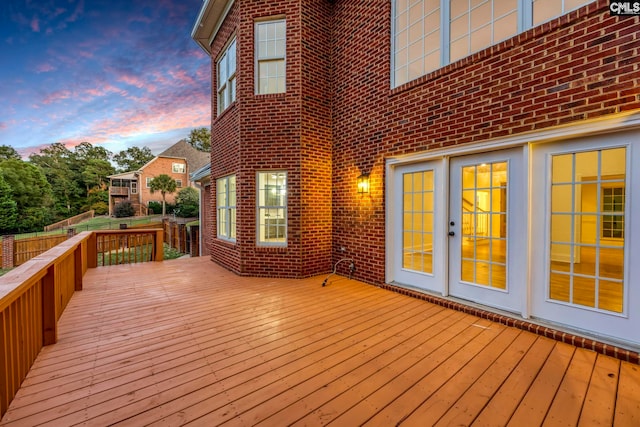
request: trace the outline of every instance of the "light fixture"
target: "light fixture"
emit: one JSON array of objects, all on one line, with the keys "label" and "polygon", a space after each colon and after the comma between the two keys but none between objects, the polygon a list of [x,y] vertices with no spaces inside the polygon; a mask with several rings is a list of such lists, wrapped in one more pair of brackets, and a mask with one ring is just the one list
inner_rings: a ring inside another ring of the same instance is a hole
[{"label": "light fixture", "polygon": [[368,194],[370,190],[370,177],[368,173],[362,173],[357,179],[357,183],[358,193],[361,194]]}]

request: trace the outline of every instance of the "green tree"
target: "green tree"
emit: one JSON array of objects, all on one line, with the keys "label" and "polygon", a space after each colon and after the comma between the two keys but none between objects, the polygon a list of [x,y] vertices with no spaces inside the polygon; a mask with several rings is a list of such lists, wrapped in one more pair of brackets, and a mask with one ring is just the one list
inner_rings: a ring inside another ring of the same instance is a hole
[{"label": "green tree", "polygon": [[51,187],[41,169],[34,165],[20,160],[13,159],[0,162],[0,171],[6,183],[10,188],[19,214],[16,224],[16,231],[26,232],[39,230],[45,225],[51,222],[52,217],[51,212],[51,208],[53,205],[53,196]]},{"label": "green tree", "polygon": [[97,186],[92,188],[88,191],[87,198],[87,205],[83,210],[87,211],[93,209],[97,215],[103,215],[108,213],[108,203],[109,193],[106,185],[99,187]]},{"label": "green tree", "polygon": [[0,172],[0,234],[8,234],[17,229],[17,222],[18,214],[17,205],[13,198],[11,188],[4,179],[2,174]]},{"label": "green tree", "polygon": [[176,207],[177,205],[176,215],[180,217],[190,218],[191,217],[197,217],[199,213],[199,195],[197,190],[191,187],[185,187],[178,192],[176,199]]},{"label": "green tree", "polygon": [[150,191],[152,194],[156,192],[160,192],[162,199],[162,216],[165,216],[166,208],[166,194],[175,192],[177,185],[175,180],[169,176],[165,174],[161,174],[150,181]]},{"label": "green tree", "polygon": [[82,142],[74,148],[74,153],[79,161],[87,161],[93,159],[97,160],[110,161],[113,156],[113,153],[103,147],[98,146],[94,146],[88,142]]},{"label": "green tree", "polygon": [[189,144],[200,151],[209,152],[211,147],[211,134],[209,129],[205,127],[202,128],[194,129],[190,132],[189,136],[186,140]]},{"label": "green tree", "polygon": [[13,147],[5,145],[1,145],[3,146],[0,146],[0,161],[12,159],[17,160],[21,160],[21,156],[20,155]]},{"label": "green tree", "polygon": [[148,147],[131,147],[126,150],[121,151],[117,154],[113,156],[113,161],[117,164],[119,172],[126,172],[139,170],[144,165],[150,161],[155,157]]},{"label": "green tree", "polygon": [[54,143],[49,146],[40,150],[39,154],[33,154],[29,157],[29,161],[33,164],[39,166],[45,174],[47,180],[51,185],[55,202],[54,207],[54,212],[57,220],[67,218],[80,213],[81,208],[86,202],[86,189],[81,175],[83,163],[79,161],[76,155],[68,149],[61,143]]},{"label": "green tree", "polygon": [[81,174],[88,193],[93,188],[97,187],[100,188],[107,183],[107,177],[115,173],[115,169],[111,163],[107,160],[91,158],[85,162],[84,169]]}]

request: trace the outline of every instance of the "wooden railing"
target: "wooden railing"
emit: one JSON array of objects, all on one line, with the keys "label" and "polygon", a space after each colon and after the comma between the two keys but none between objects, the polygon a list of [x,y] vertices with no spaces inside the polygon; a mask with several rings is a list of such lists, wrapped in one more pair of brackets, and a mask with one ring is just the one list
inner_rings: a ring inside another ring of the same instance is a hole
[{"label": "wooden railing", "polygon": [[110,195],[128,196],[130,191],[129,187],[118,187],[110,186],[109,191]]},{"label": "wooden railing", "polygon": [[[135,251],[140,246],[149,247],[149,256],[137,257],[117,257],[119,263],[141,262],[149,260],[163,261],[162,242],[162,229],[150,230],[112,230],[85,232],[71,238],[0,277],[0,418],[7,410],[9,405],[43,346],[57,342],[57,323],[74,292],[82,290],[83,284],[83,277],[88,268],[93,268],[99,265],[99,254],[110,259],[105,250],[122,252],[126,249]],[[118,242],[117,247],[112,246],[112,241]]]}]

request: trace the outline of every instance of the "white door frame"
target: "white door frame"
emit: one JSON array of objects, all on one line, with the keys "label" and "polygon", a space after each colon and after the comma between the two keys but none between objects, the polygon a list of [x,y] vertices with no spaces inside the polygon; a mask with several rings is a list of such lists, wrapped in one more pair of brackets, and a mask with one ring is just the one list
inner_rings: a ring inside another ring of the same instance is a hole
[{"label": "white door frame", "polygon": [[[441,161],[444,176],[449,176],[448,157],[522,146],[523,146],[523,162],[526,167],[526,210],[530,213],[534,200],[534,178],[532,144],[552,142],[599,135],[606,135],[640,129],[640,111],[636,110],[594,119],[519,134],[476,143],[445,147],[404,155],[388,157],[385,162],[385,188],[386,248],[385,277],[386,283],[393,283],[394,247],[401,243],[394,234],[393,225],[396,220],[392,196],[396,179],[396,171],[399,166],[435,160]],[[526,228],[527,238],[526,252],[528,261],[523,275],[526,281],[525,294],[521,317],[527,318],[531,315],[534,296],[532,286],[539,274],[531,261],[537,253],[533,248],[538,231],[533,228],[533,221],[529,220]],[[445,268],[442,296],[448,297],[448,276]],[[640,168],[636,167],[632,179],[640,183]],[[634,252],[640,251],[639,244],[628,239]],[[634,267],[633,278],[640,277],[640,265]],[[640,210],[640,202],[632,201],[635,211]],[[449,190],[447,178],[442,187],[447,194]],[[444,261],[448,266],[448,243]],[[634,150],[640,150],[636,144]],[[632,260],[627,260],[628,266]],[[637,224],[636,231],[640,228]]]}]

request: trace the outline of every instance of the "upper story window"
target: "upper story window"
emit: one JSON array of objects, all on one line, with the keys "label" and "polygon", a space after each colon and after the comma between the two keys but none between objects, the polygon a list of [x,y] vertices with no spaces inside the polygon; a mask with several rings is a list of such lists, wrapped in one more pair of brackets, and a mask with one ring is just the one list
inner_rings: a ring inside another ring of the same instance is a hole
[{"label": "upper story window", "polygon": [[393,15],[392,86],[396,87],[515,35],[537,25],[589,3],[594,0],[393,0]]},{"label": "upper story window", "polygon": [[131,181],[130,186],[131,190],[131,194],[137,194],[137,181]]},{"label": "upper story window", "polygon": [[255,24],[256,64],[256,94],[284,93],[286,89],[285,57],[286,47],[286,21],[282,19],[280,20],[258,22]]},{"label": "upper story window", "polygon": [[228,106],[236,100],[236,42],[235,38],[229,44],[220,58],[217,63],[217,112],[219,116]]},{"label": "upper story window", "polygon": [[146,188],[150,188],[151,186],[151,184],[150,184],[153,179],[153,177],[146,177]]},{"label": "upper story window", "polygon": [[177,173],[184,174],[186,169],[186,165],[182,163],[172,163],[172,169],[173,173]]}]

